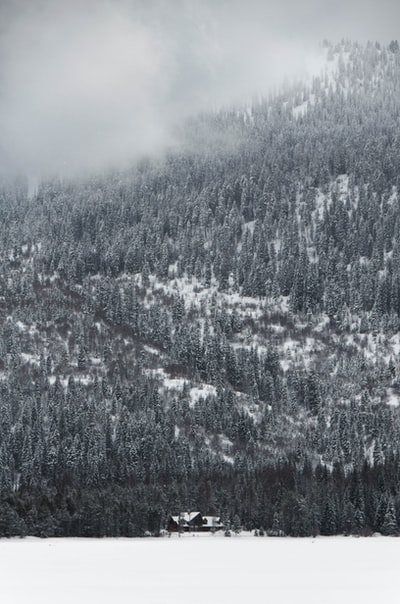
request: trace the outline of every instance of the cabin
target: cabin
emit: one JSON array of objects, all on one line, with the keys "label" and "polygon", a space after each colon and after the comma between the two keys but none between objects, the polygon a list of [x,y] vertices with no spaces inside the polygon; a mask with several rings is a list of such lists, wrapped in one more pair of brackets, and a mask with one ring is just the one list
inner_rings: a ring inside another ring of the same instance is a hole
[{"label": "cabin", "polygon": [[211,515],[204,516],[199,512],[181,512],[180,514],[168,516],[167,529],[170,532],[177,532],[181,531],[186,532],[207,532],[224,529],[224,527],[219,516],[209,516]]},{"label": "cabin", "polygon": [[202,531],[208,531],[223,530],[225,527],[222,522],[220,517],[218,516],[203,516],[203,520]]}]

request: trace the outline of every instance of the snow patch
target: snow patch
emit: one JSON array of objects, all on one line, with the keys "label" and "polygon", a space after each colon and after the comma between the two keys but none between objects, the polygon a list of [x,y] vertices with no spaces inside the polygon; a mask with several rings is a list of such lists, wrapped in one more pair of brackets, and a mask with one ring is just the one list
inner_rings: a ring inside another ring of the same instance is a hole
[{"label": "snow patch", "polygon": [[192,387],[189,394],[190,400],[190,406],[194,406],[201,398],[205,398],[209,396],[216,396],[216,387],[208,384],[202,384],[204,385]]}]

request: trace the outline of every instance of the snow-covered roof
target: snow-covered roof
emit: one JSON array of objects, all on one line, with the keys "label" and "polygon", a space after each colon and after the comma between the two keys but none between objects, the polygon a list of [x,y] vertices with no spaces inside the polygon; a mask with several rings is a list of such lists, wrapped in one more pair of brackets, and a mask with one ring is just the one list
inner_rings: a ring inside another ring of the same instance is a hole
[{"label": "snow-covered roof", "polygon": [[216,516],[208,515],[204,516],[199,512],[183,512],[180,514],[171,516],[172,520],[178,525],[186,525],[190,523],[198,517],[201,521],[202,525],[209,527],[217,527],[222,526],[221,520],[220,516]]},{"label": "snow-covered roof", "polygon": [[198,516],[202,517],[201,513],[199,512],[183,512],[179,515],[172,516],[173,522],[174,520],[177,524],[182,523],[188,523],[190,522]]},{"label": "snow-covered roof", "polygon": [[203,516],[203,524],[204,524],[208,526],[213,526],[215,527],[221,525],[221,520],[219,516]]}]

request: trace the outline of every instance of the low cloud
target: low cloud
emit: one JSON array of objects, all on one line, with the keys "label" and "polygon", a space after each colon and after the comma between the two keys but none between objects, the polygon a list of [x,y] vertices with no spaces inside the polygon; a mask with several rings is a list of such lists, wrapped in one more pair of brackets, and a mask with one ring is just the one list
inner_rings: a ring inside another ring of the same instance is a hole
[{"label": "low cloud", "polygon": [[[373,3],[363,2],[347,3],[311,0],[300,3],[288,0],[278,3],[252,1],[164,0],[64,1],[4,2],[0,16],[0,155],[4,166],[37,174],[95,169],[128,162],[143,154],[154,153],[175,142],[172,133],[176,124],[197,112],[247,100],[255,93],[264,93],[279,85],[283,78],[303,75],[313,62],[313,50],[323,38],[358,37],[390,38],[392,20],[373,10]],[[392,12],[397,10],[390,0],[385,0]],[[367,10],[372,11],[369,20],[365,20]],[[386,10],[384,0],[380,3],[381,11]]]}]

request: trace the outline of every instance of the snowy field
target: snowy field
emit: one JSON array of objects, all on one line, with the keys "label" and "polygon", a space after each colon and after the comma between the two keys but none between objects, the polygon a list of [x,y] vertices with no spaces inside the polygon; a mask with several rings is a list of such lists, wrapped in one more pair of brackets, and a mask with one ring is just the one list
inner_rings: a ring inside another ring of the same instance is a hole
[{"label": "snowy field", "polygon": [[251,604],[260,602],[274,604],[322,604],[371,603],[396,604],[400,603],[399,562],[400,540],[395,538],[320,538],[314,539],[264,538],[242,535],[235,537],[186,535],[169,538],[88,540],[78,539],[23,539],[0,540],[0,603],[5,604],[91,604],[112,604],[184,604]]}]

